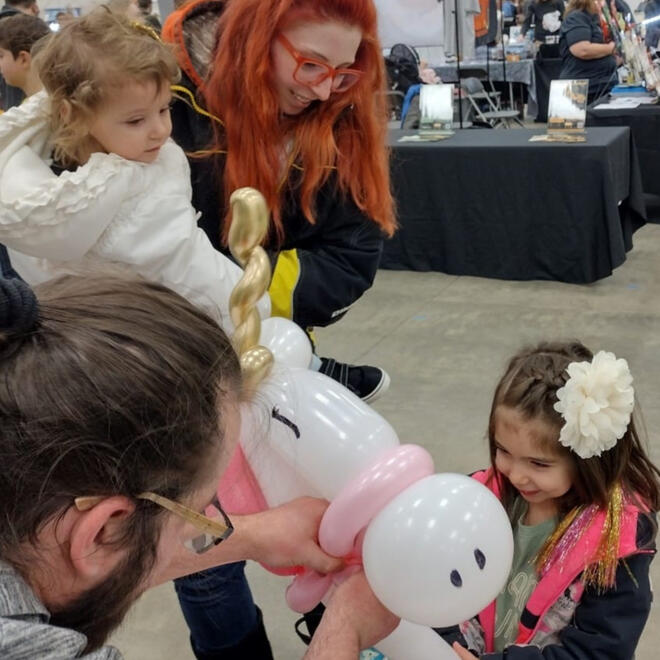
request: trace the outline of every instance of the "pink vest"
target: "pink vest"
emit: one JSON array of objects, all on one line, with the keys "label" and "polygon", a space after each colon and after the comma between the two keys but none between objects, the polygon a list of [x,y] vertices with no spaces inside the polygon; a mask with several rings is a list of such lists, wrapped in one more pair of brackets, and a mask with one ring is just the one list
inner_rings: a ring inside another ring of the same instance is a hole
[{"label": "pink vest", "polygon": [[[539,581],[531,595],[522,614],[517,638],[514,644],[524,644],[529,643],[547,611],[585,569],[598,546],[605,517],[605,512],[599,512],[587,530],[582,534],[571,553],[561,565],[555,563],[544,577]],[[637,507],[625,504],[623,515],[618,556],[622,558],[642,552],[637,546],[637,524],[640,511]],[[494,652],[495,600],[479,613],[478,617],[484,632],[486,652]],[[487,487],[500,499],[501,495],[491,468],[471,475]]]}]

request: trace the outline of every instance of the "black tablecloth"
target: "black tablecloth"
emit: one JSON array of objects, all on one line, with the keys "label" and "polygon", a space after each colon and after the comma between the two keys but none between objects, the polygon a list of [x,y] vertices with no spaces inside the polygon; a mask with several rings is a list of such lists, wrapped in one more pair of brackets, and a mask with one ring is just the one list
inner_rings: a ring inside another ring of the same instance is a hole
[{"label": "black tablecloth", "polygon": [[529,143],[530,136],[542,130],[463,130],[443,142],[427,143],[397,142],[401,135],[412,132],[391,131],[393,185],[398,205],[400,228],[392,240],[386,242],[381,268],[440,272],[508,279],[549,279],[579,283],[591,282],[606,276],[625,260],[626,253],[632,246],[632,233],[645,222],[639,169],[633,144],[628,128],[589,128],[585,144]]},{"label": "black tablecloth", "polygon": [[631,128],[639,159],[644,193],[645,192],[660,196],[660,105],[643,105],[636,108],[610,110],[602,109],[594,110],[593,105],[599,105],[596,103],[588,107],[587,116],[587,126],[627,126]]}]

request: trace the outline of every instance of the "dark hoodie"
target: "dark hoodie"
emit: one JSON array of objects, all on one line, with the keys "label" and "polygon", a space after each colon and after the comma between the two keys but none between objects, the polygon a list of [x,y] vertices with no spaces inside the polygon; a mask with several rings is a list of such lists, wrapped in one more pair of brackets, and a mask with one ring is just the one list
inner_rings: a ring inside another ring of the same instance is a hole
[{"label": "dark hoodie", "polygon": [[[3,112],[14,106],[20,105],[25,97],[24,93],[18,88],[7,84],[3,77],[0,74],[0,102]],[[19,13],[19,11],[8,5],[4,5],[0,11],[0,20]]]},{"label": "dark hoodie", "polygon": [[[274,315],[288,317],[302,327],[325,326],[339,320],[347,310],[373,284],[382,251],[383,235],[378,225],[358,209],[352,199],[337,192],[334,175],[318,192],[315,208],[316,221],[313,225],[305,218],[299,204],[297,190],[300,172],[292,167],[287,183],[283,220],[285,236],[282,245],[267,245],[274,267],[270,293]],[[196,90],[206,76],[216,38],[216,25],[223,7],[221,0],[201,0],[184,6],[168,18],[163,28],[163,40],[175,42],[177,55],[182,72],[182,85],[189,94],[179,93],[180,100],[175,101],[172,110],[173,138],[187,153],[208,148],[212,140],[212,121],[193,107],[192,98],[199,107],[205,103]],[[193,205],[201,214],[198,224],[206,232],[215,248],[227,252],[220,241],[226,208],[219,179],[224,166],[224,155],[217,154],[203,158],[189,158],[193,191]]]}]

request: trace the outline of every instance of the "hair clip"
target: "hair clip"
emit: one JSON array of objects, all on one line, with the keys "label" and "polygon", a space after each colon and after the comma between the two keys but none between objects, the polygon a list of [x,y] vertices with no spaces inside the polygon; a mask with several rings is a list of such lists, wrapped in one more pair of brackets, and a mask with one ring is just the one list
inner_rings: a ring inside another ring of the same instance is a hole
[{"label": "hair clip", "polygon": [[157,32],[154,29],[147,25],[138,21],[131,21],[131,25],[134,29],[147,35],[159,42],[161,42],[161,39]]}]

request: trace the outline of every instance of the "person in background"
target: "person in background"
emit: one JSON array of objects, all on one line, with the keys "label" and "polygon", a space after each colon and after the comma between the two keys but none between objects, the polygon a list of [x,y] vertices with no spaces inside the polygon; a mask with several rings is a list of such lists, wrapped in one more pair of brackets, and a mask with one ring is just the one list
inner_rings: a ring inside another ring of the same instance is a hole
[{"label": "person in background", "polygon": [[162,26],[157,16],[153,12],[152,0],[136,0],[136,4],[141,16],[142,22],[153,29],[158,33],[160,33]]},{"label": "person in background", "polygon": [[[0,27],[7,20],[25,16],[29,20],[11,24],[11,27],[3,31],[4,36],[3,40],[7,47],[3,46],[0,55],[0,103],[3,112],[22,103],[26,96],[38,91],[40,83],[32,72],[30,47],[36,41],[34,37],[43,32],[43,26],[47,27],[38,19],[39,9],[37,3],[33,0],[15,0],[6,4],[0,12]],[[6,246],[0,244],[0,273],[3,277],[14,278],[19,277],[11,264]],[[17,63],[13,52],[15,46],[21,46],[17,52],[19,56]],[[5,69],[12,80],[8,81],[5,75]],[[18,25],[18,34],[13,34]]]},{"label": "person in background", "polygon": [[509,35],[510,29],[516,22],[516,16],[518,11],[518,7],[513,0],[504,0],[502,3],[502,8],[503,28],[504,34]]},{"label": "person in background", "polygon": [[67,11],[68,12],[61,11],[56,14],[56,20],[58,25],[60,29],[65,26],[72,21],[75,20],[75,16],[71,13]]},{"label": "person in background", "polygon": [[[36,0],[6,0],[5,4],[0,10],[0,20],[18,13],[23,13],[35,16],[39,16],[39,8]],[[20,104],[25,97],[22,91],[16,87],[8,84],[1,75],[0,78],[0,104],[3,111]]]},{"label": "person in background", "polygon": [[598,7],[595,0],[570,0],[560,30],[559,51],[563,61],[560,79],[589,79],[588,103],[606,94],[615,85],[617,64],[614,56],[615,42],[604,43],[603,33],[599,21]]},{"label": "person in background", "polygon": [[644,17],[645,20],[652,19],[657,17],[659,19],[646,25],[645,40],[646,47],[656,50],[660,39],[660,0],[647,0],[643,7]]},{"label": "person in background", "polygon": [[522,26],[522,33],[524,37],[534,24],[534,41],[537,46],[542,57],[559,57],[559,50],[558,46],[561,23],[564,15],[564,0],[535,0],[528,5],[526,18]]},{"label": "person in background", "polygon": [[32,65],[32,57],[31,52],[36,43],[51,33],[49,26],[38,17],[21,13],[0,20],[0,72],[6,81],[11,85],[17,87],[28,97],[42,89],[42,85],[37,73]]}]

